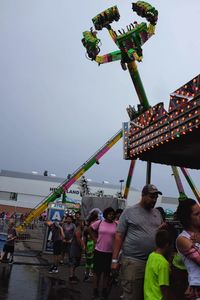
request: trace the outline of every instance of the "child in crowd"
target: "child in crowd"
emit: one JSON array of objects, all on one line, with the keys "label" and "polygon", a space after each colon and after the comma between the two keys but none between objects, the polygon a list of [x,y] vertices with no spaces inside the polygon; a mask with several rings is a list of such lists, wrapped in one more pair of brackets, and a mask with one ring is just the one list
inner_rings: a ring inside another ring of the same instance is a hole
[{"label": "child in crowd", "polygon": [[172,250],[172,240],[170,234],[167,230],[159,230],[156,235],[156,250],[149,255],[147,262],[145,271],[144,286],[144,300],[170,300],[170,292],[169,288],[170,282],[169,283],[170,272],[170,268],[168,260],[171,254]]},{"label": "child in crowd", "polygon": [[95,245],[94,240],[93,240],[89,230],[89,226],[93,223],[98,220],[98,211],[94,210],[95,211],[92,211],[88,218],[86,222],[86,225],[84,231],[85,252],[86,263],[85,268],[85,274],[84,281],[89,281],[90,277],[93,276],[94,258],[94,247]]},{"label": "child in crowd", "polygon": [[89,281],[90,277],[93,276],[94,258],[94,242],[91,237],[89,233],[87,233],[87,236],[85,238],[85,256],[86,260],[85,269],[85,274],[84,281]]}]

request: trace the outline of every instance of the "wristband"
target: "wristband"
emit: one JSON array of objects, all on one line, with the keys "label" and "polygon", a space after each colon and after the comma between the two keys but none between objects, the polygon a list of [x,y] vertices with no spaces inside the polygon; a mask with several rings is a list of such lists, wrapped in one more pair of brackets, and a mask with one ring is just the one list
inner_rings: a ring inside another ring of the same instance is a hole
[{"label": "wristband", "polygon": [[112,259],[112,263],[118,263],[118,260],[116,259]]}]

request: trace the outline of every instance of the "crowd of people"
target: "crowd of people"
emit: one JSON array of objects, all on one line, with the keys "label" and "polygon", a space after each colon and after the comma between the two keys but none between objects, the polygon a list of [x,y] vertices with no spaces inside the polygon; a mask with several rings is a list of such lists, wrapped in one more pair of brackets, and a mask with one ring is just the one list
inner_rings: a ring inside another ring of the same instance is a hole
[{"label": "crowd of people", "polygon": [[[82,220],[79,210],[74,216],[66,214],[61,222],[57,220],[44,222],[50,228],[53,247],[53,264],[49,270],[50,273],[59,273],[59,265],[68,264],[69,268],[69,283],[76,284],[81,280],[93,282],[93,299],[108,299],[110,289],[114,283],[120,285],[122,293],[120,297],[124,300],[200,300],[200,206],[194,199],[187,199],[180,201],[175,216],[180,225],[179,232],[166,220],[163,209],[156,207],[158,195],[162,193],[153,184],[147,184],[142,190],[140,202],[124,210],[120,209],[115,210],[111,207],[107,207],[101,216],[98,209],[93,209],[85,220]],[[14,227],[14,222],[11,218],[8,228],[8,237],[4,247],[4,260],[9,252],[12,258],[14,250],[14,244],[17,237]],[[85,262],[85,275],[82,279],[77,277],[76,271],[84,254]]]},{"label": "crowd of people", "polygon": [[8,211],[4,211],[0,212],[0,219],[5,221],[9,221],[11,219],[15,220],[19,220],[20,222],[24,222],[22,221],[26,218],[27,214],[12,212],[12,213]]},{"label": "crowd of people", "polygon": [[120,209],[116,211],[111,207],[107,207],[103,212],[103,218],[99,218],[98,211],[93,210],[85,221],[81,220],[81,214],[77,213],[74,221],[72,216],[66,215],[61,223],[55,222],[45,222],[52,229],[54,264],[48,272],[57,273],[59,264],[63,264],[66,255],[69,266],[69,282],[73,284],[78,283],[80,279],[76,275],[76,269],[80,264],[81,256],[85,254],[85,271],[84,282],[93,279],[93,299],[107,299],[112,285],[117,280],[122,289],[121,299],[126,300],[183,300],[187,299],[194,300],[200,300],[200,208],[196,201],[192,199],[180,201],[176,213],[176,217],[183,229],[178,233],[165,219],[164,210],[155,207],[158,196],[161,192],[151,183],[143,187],[140,201],[135,205],[124,210]]}]

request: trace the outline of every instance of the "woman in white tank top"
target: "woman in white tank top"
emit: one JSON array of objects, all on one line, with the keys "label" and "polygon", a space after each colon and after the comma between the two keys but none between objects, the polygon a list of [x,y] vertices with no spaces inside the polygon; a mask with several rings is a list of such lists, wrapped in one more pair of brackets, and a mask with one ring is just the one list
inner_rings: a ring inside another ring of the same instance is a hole
[{"label": "woman in white tank top", "polygon": [[181,256],[187,269],[188,277],[189,287],[186,292],[188,296],[188,299],[194,300],[200,300],[200,206],[195,200],[191,199],[185,199],[187,200],[182,200],[179,204],[177,211],[177,216],[181,223],[183,227],[183,231],[178,237],[176,243],[177,249]]}]

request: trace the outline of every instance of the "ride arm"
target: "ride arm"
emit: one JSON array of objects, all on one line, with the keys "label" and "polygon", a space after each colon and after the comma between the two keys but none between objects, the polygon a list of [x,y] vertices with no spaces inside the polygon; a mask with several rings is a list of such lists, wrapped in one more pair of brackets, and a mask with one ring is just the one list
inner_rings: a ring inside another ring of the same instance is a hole
[{"label": "ride arm", "polygon": [[193,182],[191,177],[187,169],[183,167],[181,167],[181,170],[187,181],[195,196],[199,204],[200,204],[200,193],[197,188]]},{"label": "ride arm", "polygon": [[141,46],[154,34],[158,15],[158,11],[148,3],[141,1],[137,1],[139,2],[133,3],[133,10],[139,15],[146,18],[150,23],[147,28],[147,23],[136,24],[137,22],[132,23],[127,26],[127,33],[124,29],[118,30],[120,34],[118,35],[112,28],[110,24],[114,21],[119,21],[120,15],[116,5],[102,12],[96,16],[92,19],[94,26],[96,30],[101,30],[106,27],[112,39],[115,43],[118,46],[119,50],[105,55],[97,56],[100,51],[99,44],[100,41],[97,37],[97,32],[92,30],[83,32],[83,37],[82,42],[87,51],[87,55],[91,60],[95,60],[99,64],[101,64],[118,60],[121,60],[122,63],[126,62],[135,61],[135,60],[139,62],[142,61],[142,50]]},{"label": "ride arm", "polygon": [[[152,6],[148,3],[143,1],[139,1],[135,3],[132,3],[132,7],[133,11],[137,13],[140,16],[145,18],[149,22],[148,26],[144,23],[139,24],[136,22],[131,23],[130,25],[126,26],[127,32],[123,29],[118,31],[120,34],[119,39],[130,40],[134,40],[134,43],[137,49],[138,43],[136,41],[135,37],[139,38],[140,47],[155,33],[155,29],[158,18],[158,11]],[[118,40],[118,34],[112,28],[110,24],[114,21],[118,21],[120,17],[119,11],[116,6],[115,6],[96,16],[93,20],[94,25],[97,30],[104,28],[107,29],[112,39],[117,45],[121,50]],[[135,60],[140,61],[142,60],[142,56],[138,55],[137,50],[135,48],[134,55]]]},{"label": "ride arm", "polygon": [[119,31],[120,35],[117,34],[112,28],[110,24],[114,21],[118,21],[120,17],[119,12],[116,5],[102,12],[92,19],[94,26],[96,30],[101,30],[105,27],[108,31],[110,36],[115,43],[119,48],[121,50],[110,53],[106,55],[100,56],[95,59],[99,64],[112,61],[119,60],[124,61],[128,59],[140,61],[142,60],[142,55],[138,54],[139,52],[133,47],[130,49],[126,47],[127,39],[129,44],[133,40],[137,48],[138,46],[138,38],[141,43],[141,38],[136,35],[142,30],[147,30],[145,23],[138,25],[136,29],[132,23],[130,26],[127,26],[127,32],[123,29]]},{"label": "ride arm", "polygon": [[62,195],[63,191],[62,187],[60,187],[55,190],[55,191],[45,198],[45,201],[42,203],[41,203],[32,210],[31,211],[25,219],[23,223],[23,224],[20,225],[16,227],[16,230],[19,231],[23,231],[24,227],[25,227],[42,214],[47,208],[49,204],[49,203],[53,202]]},{"label": "ride arm", "polygon": [[47,208],[49,203],[54,201],[58,198],[65,192],[66,192],[71,185],[75,182],[89,169],[96,163],[99,164],[99,159],[109,151],[119,140],[122,136],[123,134],[123,130],[121,129],[112,137],[96,152],[84,163],[72,174],[70,178],[64,181],[53,193],[48,196],[32,210],[21,225],[16,228],[16,230],[20,231],[21,230],[36,218],[39,217],[42,212]]},{"label": "ride arm", "polygon": [[132,3],[132,7],[133,11],[137,13],[137,15],[141,16],[142,17],[146,18],[146,19],[149,23],[148,28],[148,32],[150,35],[154,34],[155,30],[155,27],[157,23],[158,17],[158,11],[150,4],[146,2],[142,1],[137,1],[136,3]]},{"label": "ride arm", "polygon": [[92,60],[94,60],[99,64],[101,64],[118,60],[121,60],[121,52],[120,50],[109,53],[105,55],[98,55],[98,54],[100,51],[99,45],[100,41],[97,37],[96,32],[90,31],[86,31],[84,32],[83,33],[83,37],[82,41],[83,45],[86,49],[88,57]]},{"label": "ride arm", "polygon": [[124,193],[123,198],[126,199],[128,198],[128,196],[130,188],[132,177],[134,171],[136,160],[131,160],[131,161],[128,174],[126,182],[125,190]]},{"label": "ride arm", "polygon": [[181,200],[179,201],[187,199],[187,195],[185,193],[181,180],[179,175],[178,168],[175,166],[171,166],[173,173],[172,175],[174,176],[175,180],[179,193],[179,198],[177,199]]},{"label": "ride arm", "polygon": [[[138,55],[137,51],[133,49],[128,49],[122,52],[121,50],[117,50],[104,55],[99,55],[97,54],[101,51],[98,45],[100,41],[96,36],[96,33],[95,33],[91,31],[87,31],[83,32],[83,37],[82,41],[83,45],[86,49],[88,58],[92,60],[95,60],[99,65],[102,64],[119,60],[121,61],[125,59],[127,57],[128,59],[140,61],[142,60],[142,55]],[[111,30],[108,31],[111,32]],[[120,37],[119,40],[121,40]]]},{"label": "ride arm", "polygon": [[121,51],[115,51],[101,56],[97,56],[95,59],[95,61],[99,64],[101,64],[115,61],[123,59],[122,58]]}]

